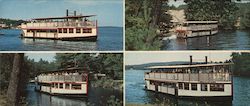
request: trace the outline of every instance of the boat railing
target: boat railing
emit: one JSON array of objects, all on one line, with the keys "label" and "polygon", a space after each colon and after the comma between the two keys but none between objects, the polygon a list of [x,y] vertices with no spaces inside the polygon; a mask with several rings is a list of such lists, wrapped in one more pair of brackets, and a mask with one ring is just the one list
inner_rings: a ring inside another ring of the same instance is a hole
[{"label": "boat railing", "polygon": [[38,76],[38,82],[58,82],[56,81],[61,82],[85,82],[86,80],[86,75],[43,75],[45,76],[41,75],[43,76]]},{"label": "boat railing", "polygon": [[156,73],[152,73],[152,72],[150,73],[145,73],[145,79],[162,80],[179,81],[192,81],[207,82],[224,81],[231,81],[231,77],[230,73],[158,73],[160,72]]},{"label": "boat railing", "polygon": [[214,24],[212,25],[196,25],[182,26],[177,27],[176,30],[184,30],[189,31],[187,30],[194,31],[207,30],[211,30],[219,28],[217,27],[219,26]]},{"label": "boat railing", "polygon": [[36,22],[24,24],[22,24],[22,28],[34,28],[32,27],[39,28],[49,28],[53,27],[51,28],[66,27],[96,27],[96,22],[94,21],[81,21],[79,22]]},{"label": "boat railing", "polygon": [[197,31],[198,30],[210,30],[218,28],[218,25],[192,25],[188,26],[187,30]]}]

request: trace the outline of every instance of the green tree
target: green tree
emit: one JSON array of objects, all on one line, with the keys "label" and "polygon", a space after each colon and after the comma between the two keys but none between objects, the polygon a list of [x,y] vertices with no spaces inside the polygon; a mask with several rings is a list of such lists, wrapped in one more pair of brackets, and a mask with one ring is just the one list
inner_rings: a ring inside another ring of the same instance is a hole
[{"label": "green tree", "polygon": [[219,22],[219,27],[225,29],[230,29],[234,28],[235,23],[238,17],[237,16],[237,12],[238,8],[235,3],[230,0],[185,0],[185,1],[187,4],[187,8],[185,11],[186,16],[187,20],[192,20],[203,21],[210,20],[208,21],[214,20]]},{"label": "green tree", "polygon": [[249,67],[250,61],[250,53],[246,53],[242,52],[243,53],[232,53],[231,58],[232,56],[232,60],[234,64],[233,67],[234,75],[245,76],[250,76],[250,65]]},{"label": "green tree", "polygon": [[121,54],[91,54],[86,53],[82,54],[57,54],[56,57],[56,64],[60,64],[59,65],[58,67],[62,68],[77,67],[84,68],[84,70],[93,72],[94,73],[103,73],[113,79],[122,79],[123,77],[123,55]]},{"label": "green tree", "polygon": [[170,21],[171,18],[168,14],[167,16],[164,12],[170,7],[167,5],[167,0],[126,0],[126,10],[125,8],[126,14],[126,20],[125,18],[126,26],[126,41],[125,45],[127,50],[159,50],[162,44],[161,43],[160,34],[162,33],[156,33],[161,29],[165,29],[166,27],[162,25],[168,25]]}]

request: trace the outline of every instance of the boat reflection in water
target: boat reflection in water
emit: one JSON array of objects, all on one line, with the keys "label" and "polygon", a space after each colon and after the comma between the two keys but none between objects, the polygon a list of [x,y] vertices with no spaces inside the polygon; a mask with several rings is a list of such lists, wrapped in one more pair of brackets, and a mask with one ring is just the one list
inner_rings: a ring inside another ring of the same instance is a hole
[{"label": "boat reflection in water", "polygon": [[[165,94],[161,93],[157,93],[150,91],[146,91],[146,95],[148,98],[148,103],[153,104],[167,104],[171,106],[173,105],[174,106],[232,106],[232,101],[228,100],[217,100],[219,101],[213,100],[204,100],[196,99],[198,100],[192,99],[176,98],[173,96],[172,96]],[[163,101],[165,102],[162,102]]]},{"label": "boat reflection in water", "polygon": [[59,96],[54,96],[44,93],[36,92],[35,89],[35,84],[31,83],[27,85],[26,93],[27,92],[26,100],[28,104],[28,106],[86,106],[91,105],[96,106],[100,106],[104,104],[107,104],[108,101],[111,96],[116,96],[114,97],[120,100],[123,100],[123,94],[121,91],[113,89],[106,88],[102,88],[98,87],[94,88],[90,87],[89,90],[88,97],[74,98]]},{"label": "boat reflection in water", "polygon": [[27,98],[28,106],[35,106],[33,105],[42,106],[86,106],[87,104],[87,99],[85,98],[76,99],[64,98],[66,97],[52,96],[44,93],[36,92],[34,91],[35,87],[35,84],[28,84],[27,89]]},{"label": "boat reflection in water", "polygon": [[190,38],[186,39],[179,39],[178,40],[177,35],[171,35],[170,37],[166,37],[163,39],[165,43],[164,42],[164,47],[161,48],[164,50],[249,50],[250,48],[250,42],[249,44],[250,38],[250,32],[248,31],[222,31],[217,34],[212,36],[207,36]]},{"label": "boat reflection in water", "polygon": [[78,50],[96,50],[97,48],[97,44],[96,42],[84,41],[69,41],[53,40],[39,39],[23,38],[22,41],[24,44],[32,49],[39,50],[56,50],[54,51],[59,50],[75,50],[73,51]]}]

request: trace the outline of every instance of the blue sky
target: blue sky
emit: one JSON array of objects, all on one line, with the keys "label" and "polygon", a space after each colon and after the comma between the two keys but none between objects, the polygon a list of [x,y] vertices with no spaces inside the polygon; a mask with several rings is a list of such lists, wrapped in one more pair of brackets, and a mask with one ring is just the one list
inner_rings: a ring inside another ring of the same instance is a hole
[{"label": "blue sky", "polygon": [[25,53],[25,56],[28,56],[29,59],[35,59],[33,60],[37,62],[41,59],[51,62],[56,60],[55,59],[54,57],[57,55],[54,53]]},{"label": "blue sky", "polygon": [[79,14],[80,11],[83,15],[93,15],[93,14],[97,15],[99,26],[123,26],[123,0],[0,0],[0,18],[19,19],[28,20],[34,18],[44,17],[65,16],[66,12],[66,8],[72,11],[76,10]]},{"label": "blue sky", "polygon": [[214,61],[220,62],[218,61],[223,61],[227,60],[231,58],[230,56],[232,53],[233,52],[217,51],[211,51],[213,52],[205,51],[169,51],[167,52],[126,52],[125,55],[126,59],[125,60],[125,64],[128,65],[142,64],[146,63],[159,62],[165,62],[182,61],[189,61],[190,59],[190,55],[194,56],[193,57],[193,61],[196,62],[204,62],[205,60],[205,56],[208,56],[208,61]]}]

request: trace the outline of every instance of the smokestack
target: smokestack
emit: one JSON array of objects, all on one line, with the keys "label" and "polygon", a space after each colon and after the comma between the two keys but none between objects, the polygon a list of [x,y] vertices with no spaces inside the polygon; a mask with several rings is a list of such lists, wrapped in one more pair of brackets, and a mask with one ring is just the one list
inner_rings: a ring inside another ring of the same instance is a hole
[{"label": "smokestack", "polygon": [[205,62],[207,65],[208,61],[207,59],[208,59],[206,55],[205,57]]},{"label": "smokestack", "polygon": [[70,15],[69,14],[68,8],[66,11],[66,16]]},{"label": "smokestack", "polygon": [[192,65],[192,55],[190,55],[190,65]]},{"label": "smokestack", "polygon": [[76,11],[74,11],[74,16],[76,16]]}]

